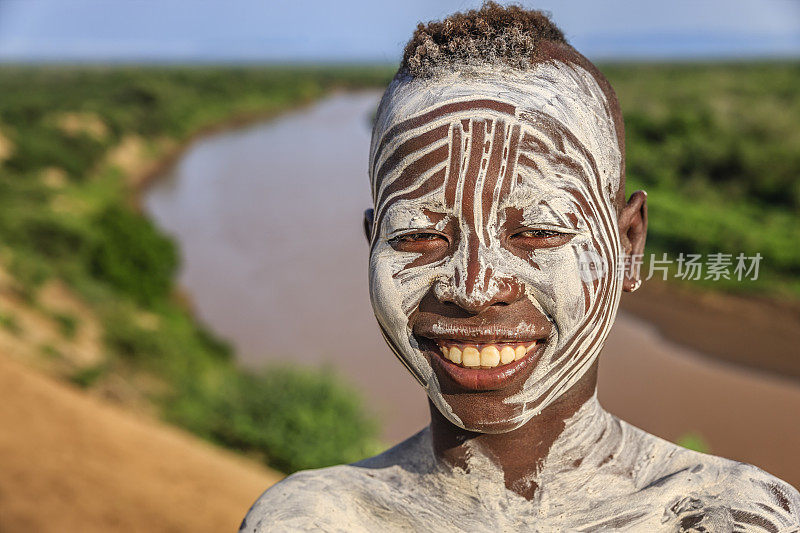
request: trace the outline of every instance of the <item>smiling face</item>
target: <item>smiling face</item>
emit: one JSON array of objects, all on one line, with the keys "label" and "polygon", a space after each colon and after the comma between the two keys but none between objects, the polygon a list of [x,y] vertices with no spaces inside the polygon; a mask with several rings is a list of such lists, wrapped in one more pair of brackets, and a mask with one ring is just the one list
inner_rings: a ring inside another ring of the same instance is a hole
[{"label": "smiling face", "polygon": [[398,79],[390,86],[379,110],[372,143],[370,168],[375,209],[371,230],[370,275],[371,301],[385,338],[399,358],[425,388],[434,405],[455,425],[480,432],[503,432],[520,426],[572,387],[592,365],[611,327],[622,286],[616,267],[621,250],[615,203],[621,178],[618,138],[607,98],[590,72],[575,64],[550,59],[528,71],[477,69],[464,79],[457,73],[444,74],[433,80]]}]

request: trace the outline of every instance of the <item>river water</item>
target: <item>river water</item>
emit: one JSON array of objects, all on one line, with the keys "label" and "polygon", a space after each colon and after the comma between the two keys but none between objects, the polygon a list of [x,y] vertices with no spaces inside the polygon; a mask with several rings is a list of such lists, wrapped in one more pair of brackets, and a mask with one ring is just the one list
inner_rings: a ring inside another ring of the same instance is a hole
[{"label": "river water", "polygon": [[179,242],[183,265],[178,283],[188,292],[198,317],[214,331],[234,344],[240,361],[251,366],[277,360],[331,364],[367,395],[371,407],[383,417],[386,439],[398,440],[427,424],[427,404],[420,388],[384,345],[372,313],[367,290],[367,246],[362,227],[363,210],[371,205],[367,168],[371,116],[377,105],[379,93],[337,94],[312,107],[263,124],[208,137],[195,143],[167,176],[155,182],[145,197],[145,208],[160,227]]},{"label": "river water", "polygon": [[[179,283],[190,297],[199,318],[215,332],[233,343],[241,363],[255,367],[270,361],[292,361],[309,364],[330,364],[364,394],[370,408],[382,417],[385,440],[395,442],[427,424],[427,403],[421,389],[383,343],[370,307],[367,288],[367,246],[362,229],[362,212],[370,203],[367,169],[370,118],[379,100],[376,93],[337,94],[309,108],[266,123],[205,138],[192,146],[168,174],[148,189],[144,205],[156,223],[179,243],[182,259]],[[651,325],[621,313],[601,355],[599,397],[608,410],[648,431],[673,441],[690,431],[700,432],[715,453],[752,463],[796,483],[800,483],[800,430],[796,418],[800,408],[800,388],[795,384],[719,363],[661,337]]]}]

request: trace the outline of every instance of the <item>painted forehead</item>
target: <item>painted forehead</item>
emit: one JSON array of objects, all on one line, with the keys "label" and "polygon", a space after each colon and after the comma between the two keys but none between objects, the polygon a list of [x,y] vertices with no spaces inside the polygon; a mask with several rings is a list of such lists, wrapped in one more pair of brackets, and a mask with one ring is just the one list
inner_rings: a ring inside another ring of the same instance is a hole
[{"label": "painted forehead", "polygon": [[582,178],[611,202],[619,186],[620,155],[615,128],[606,97],[590,73],[580,67],[556,61],[540,64],[530,71],[499,71],[472,72],[468,79],[457,73],[451,73],[435,80],[395,80],[388,90],[380,107],[373,135],[370,158],[373,197],[377,207],[389,199],[411,199],[401,190],[414,180],[413,195],[419,197],[444,186],[445,202],[453,206],[457,176],[478,179],[494,176],[497,186],[492,192],[502,197],[516,177],[529,173],[551,174]]}]

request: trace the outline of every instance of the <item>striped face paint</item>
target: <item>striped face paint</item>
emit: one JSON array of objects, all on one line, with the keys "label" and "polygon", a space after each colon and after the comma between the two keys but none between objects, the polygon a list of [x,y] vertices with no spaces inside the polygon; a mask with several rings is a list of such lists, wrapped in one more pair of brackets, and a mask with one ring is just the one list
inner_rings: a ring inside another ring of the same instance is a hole
[{"label": "striped face paint", "polygon": [[[613,323],[622,286],[616,267],[621,250],[613,199],[619,186],[621,160],[615,127],[606,97],[590,73],[578,66],[552,60],[525,71],[475,70],[466,79],[455,73],[432,80],[394,80],[381,103],[371,144],[370,171],[375,212],[370,251],[370,294],[375,313],[389,346],[425,389],[433,403],[451,422],[467,429],[506,431],[520,426],[574,385],[594,362]],[[541,338],[535,362],[529,365],[524,380],[479,398],[468,408],[456,404],[435,368],[437,355],[419,334],[420,329],[439,339],[479,335],[482,327],[487,338]],[[397,240],[419,234],[441,236],[443,241],[408,251]],[[543,247],[517,237],[532,231],[558,234]],[[587,271],[587,258],[605,266],[605,271]],[[477,404],[488,401],[502,402],[502,409]],[[445,309],[465,310],[457,317]],[[439,314],[425,302],[437,302]],[[471,410],[487,414],[473,417]]]}]

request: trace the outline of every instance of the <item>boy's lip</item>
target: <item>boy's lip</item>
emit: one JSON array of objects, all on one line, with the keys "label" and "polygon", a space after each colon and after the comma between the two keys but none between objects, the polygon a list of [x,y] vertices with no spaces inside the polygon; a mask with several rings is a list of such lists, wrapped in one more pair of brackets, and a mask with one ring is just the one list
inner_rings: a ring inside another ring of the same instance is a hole
[{"label": "boy's lip", "polygon": [[[444,339],[416,336],[419,344],[427,356],[440,379],[444,378],[448,379],[461,388],[468,391],[482,391],[503,389],[516,382],[522,377],[530,374],[529,370],[537,363],[546,344],[546,338],[496,338]],[[510,360],[510,349],[514,349],[514,359]],[[476,364],[476,351],[480,361],[484,365]],[[498,353],[503,353],[503,358],[498,362]],[[453,354],[454,349],[461,352]]]}]

